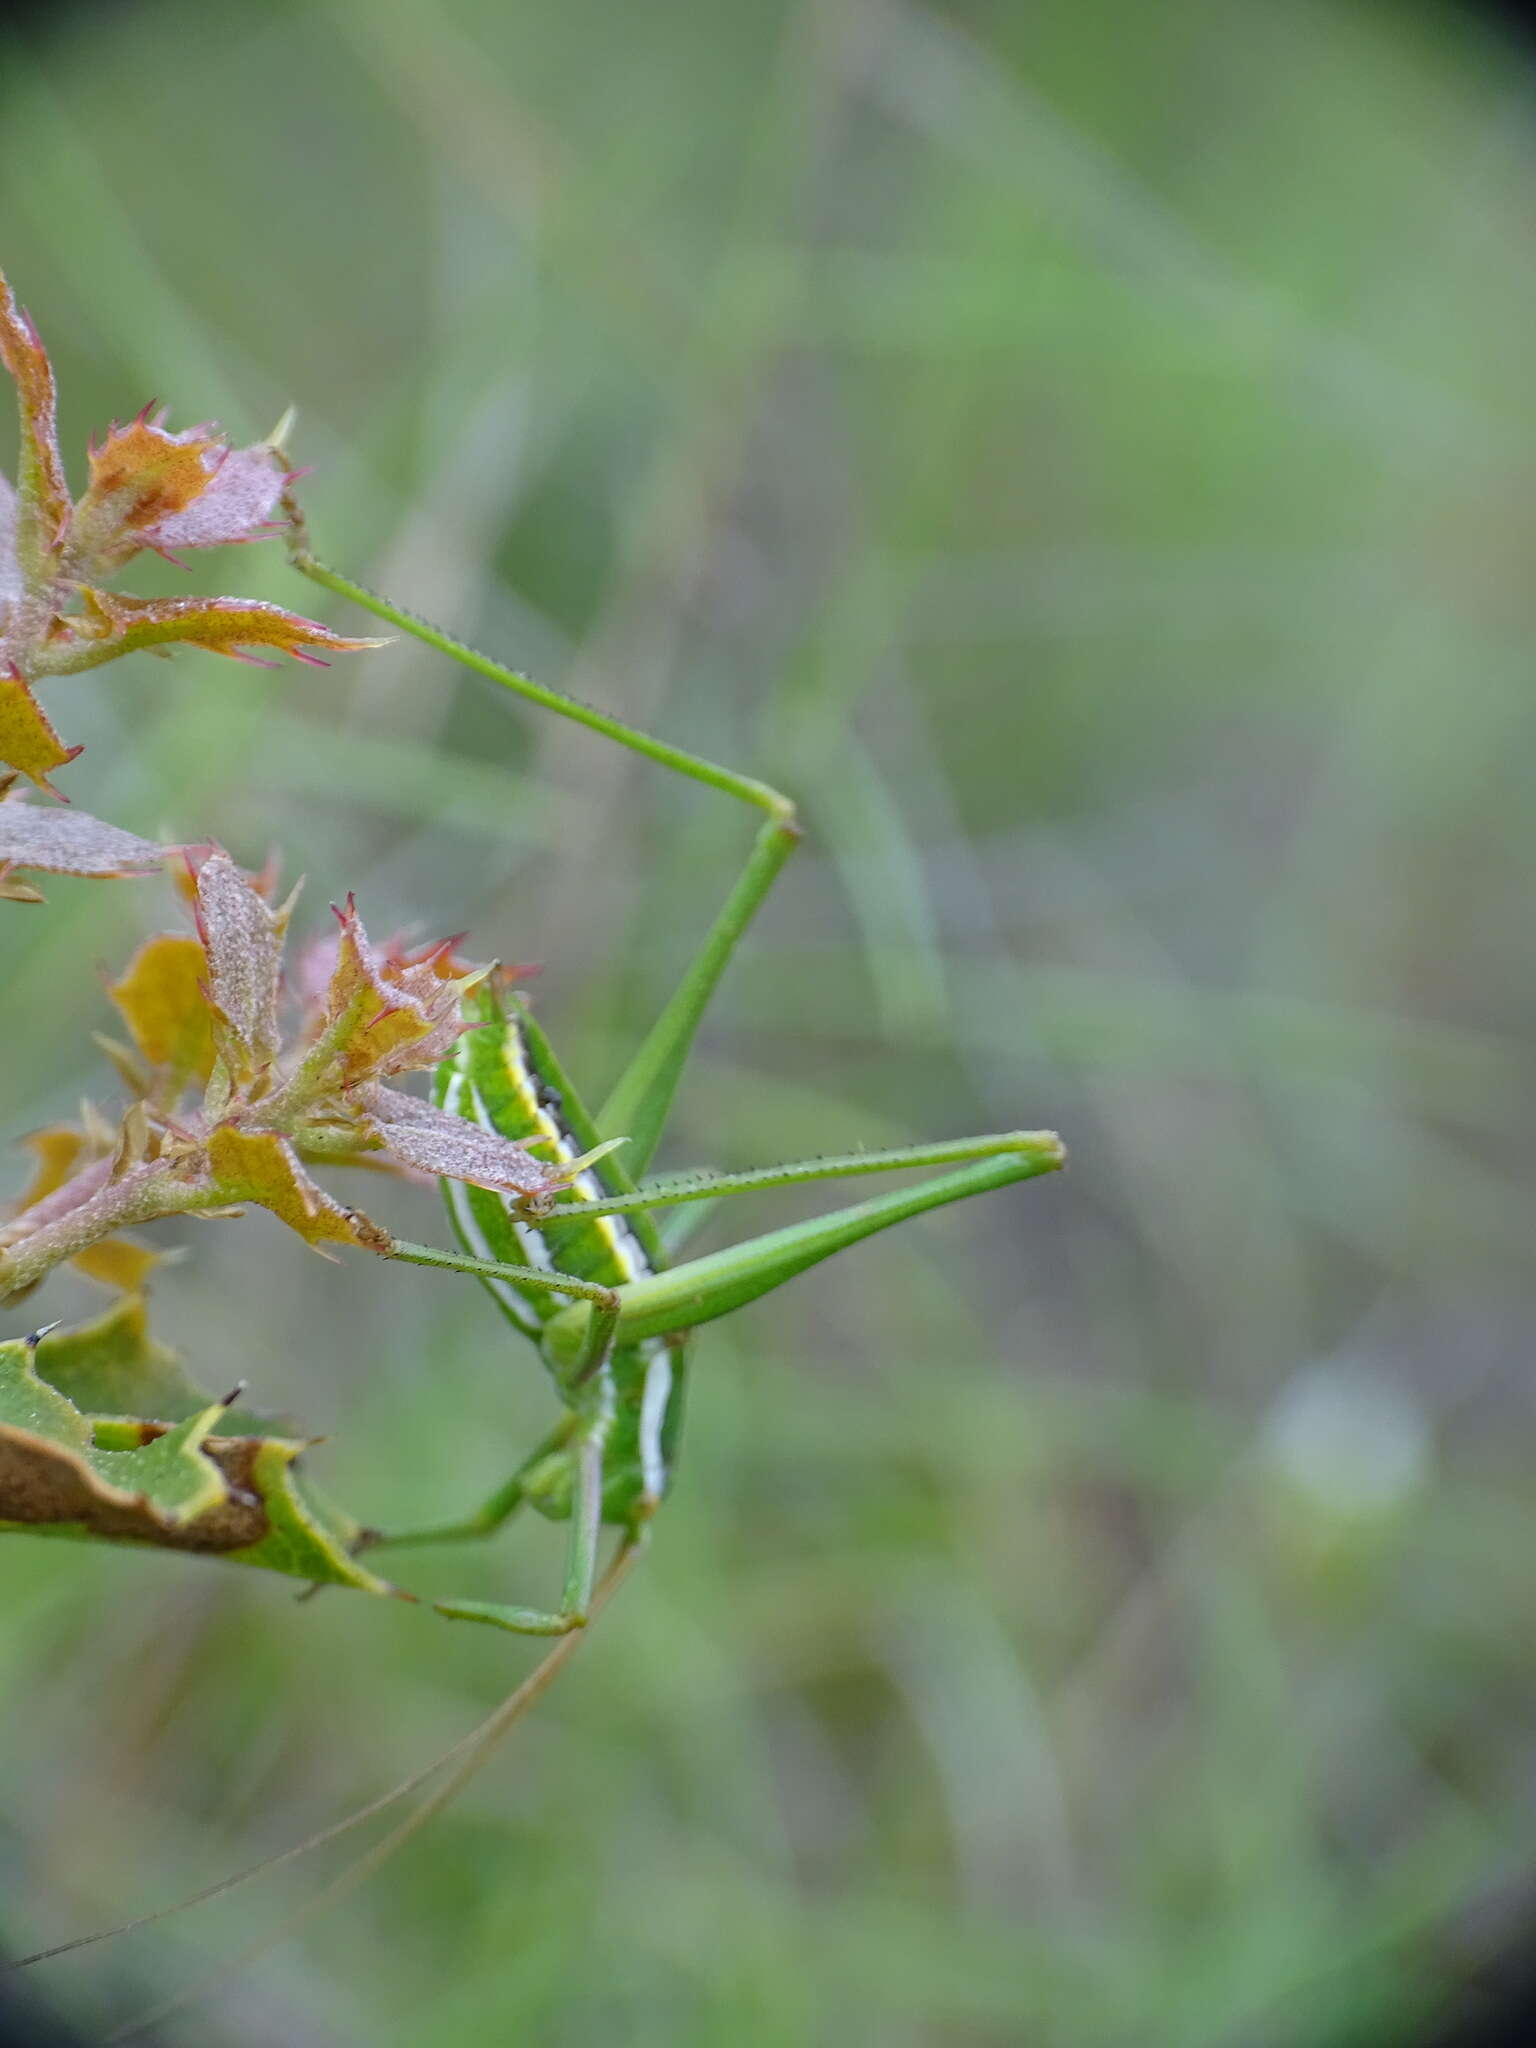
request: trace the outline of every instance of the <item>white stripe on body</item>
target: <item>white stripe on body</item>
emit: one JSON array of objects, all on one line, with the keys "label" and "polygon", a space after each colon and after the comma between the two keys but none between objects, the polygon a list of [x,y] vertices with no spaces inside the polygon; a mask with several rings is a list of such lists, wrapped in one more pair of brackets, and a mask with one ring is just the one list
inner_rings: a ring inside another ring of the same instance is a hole
[{"label": "white stripe on body", "polygon": [[[490,1244],[472,1205],[467,1185],[445,1178],[443,1185],[454,1222],[462,1240],[473,1256],[494,1263],[499,1262],[499,1254]],[[536,1339],[542,1327],[535,1309],[510,1282],[487,1277],[483,1282],[521,1330]],[[451,1113],[458,1114],[467,1083],[464,1074],[456,1069],[450,1073],[444,1093],[443,1107]]]},{"label": "white stripe on body", "polygon": [[[664,1495],[668,1476],[661,1440],[674,1380],[671,1346],[663,1336],[644,1340],[637,1346],[645,1371],[636,1439],[645,1494],[658,1503]],[[502,1064],[508,1079],[517,1092],[521,1108],[559,1158],[567,1162],[579,1156],[577,1147],[539,1095],[519,1057],[521,1040],[508,1031]],[[638,1279],[652,1272],[651,1264],[629,1222],[620,1215],[590,1219],[605,1235],[617,1267],[625,1279]],[[600,1200],[605,1192],[589,1168],[570,1184],[582,1200]]]},{"label": "white stripe on body", "polygon": [[[645,1366],[637,1436],[642,1482],[646,1494],[658,1502],[666,1491],[667,1471],[661,1437],[674,1382],[671,1347],[664,1337],[645,1339],[636,1347]],[[508,1030],[503,1060],[504,1072],[534,1133],[519,1142],[545,1145],[560,1161],[568,1163],[580,1155],[576,1144],[540,1097],[528,1071],[516,1055],[521,1042]],[[605,1236],[616,1267],[624,1280],[643,1278],[653,1270],[637,1236],[624,1216],[589,1219]],[[443,1105],[450,1113],[463,1114],[466,1088],[471,1120],[490,1131],[498,1130],[478,1090],[461,1069],[454,1068],[445,1087]],[[503,1203],[524,1263],[540,1271],[555,1271],[553,1257],[538,1227],[514,1217]],[[453,1215],[475,1256],[495,1259],[461,1184],[447,1183]],[[523,1331],[536,1337],[543,1322],[534,1307],[509,1282],[486,1281]],[[600,1200],[606,1192],[589,1168],[569,1184],[581,1200]]]},{"label": "white stripe on body", "polygon": [[664,1338],[652,1338],[640,1346],[646,1364],[638,1438],[644,1492],[653,1500],[659,1502],[666,1491],[667,1471],[662,1449],[662,1431],[673,1386],[673,1371],[670,1347]]}]

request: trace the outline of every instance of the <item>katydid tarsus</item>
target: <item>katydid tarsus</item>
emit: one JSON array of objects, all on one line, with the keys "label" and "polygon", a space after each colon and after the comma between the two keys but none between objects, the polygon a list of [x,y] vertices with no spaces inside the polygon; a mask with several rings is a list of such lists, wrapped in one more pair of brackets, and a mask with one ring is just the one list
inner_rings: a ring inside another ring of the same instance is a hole
[{"label": "katydid tarsus", "polygon": [[[566,1638],[477,1731],[391,1793],[295,1847],[161,1911],[22,1959],[30,1963],[165,1917],[336,1837],[453,1764],[446,1782],[331,1889],[338,1891],[368,1871],[451,1795],[552,1678],[593,1609],[604,1524],[616,1526],[620,1543],[601,1585],[610,1590],[631,1564],[668,1489],[678,1452],[687,1341],[694,1328],[749,1303],[860,1240],[929,1211],[1057,1169],[1065,1153],[1052,1132],[1018,1132],[803,1160],[738,1172],[647,1174],[698,1028],[721,977],[800,836],[793,801],[765,783],[710,762],[515,672],[316,559],[291,491],[285,499],[291,564],[308,578],[492,682],[680,775],[746,803],[762,820],[742,870],[674,992],[604,1104],[591,1111],[526,1005],[483,984],[470,998],[477,1022],[436,1070],[434,1096],[440,1107],[561,1161],[598,1155],[545,1210],[454,1180],[443,1184],[459,1250],[390,1240],[386,1256],[478,1278],[521,1341],[535,1344],[553,1380],[560,1411],[554,1427],[489,1498],[451,1522],[370,1536],[370,1545],[410,1547],[492,1536],[523,1506],[570,1523],[563,1587],[550,1606],[439,1599],[439,1613],[520,1633]],[[673,1261],[657,1214],[757,1190],[932,1168],[934,1176],[697,1258]]]}]

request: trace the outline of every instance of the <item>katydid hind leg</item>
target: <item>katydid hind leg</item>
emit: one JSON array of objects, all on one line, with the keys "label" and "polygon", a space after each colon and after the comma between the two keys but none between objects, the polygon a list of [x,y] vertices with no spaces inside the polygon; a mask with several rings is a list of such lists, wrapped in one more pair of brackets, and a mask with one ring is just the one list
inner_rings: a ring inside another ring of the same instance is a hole
[{"label": "katydid hind leg", "polygon": [[[708,1209],[726,1196],[903,1171],[999,1159],[1020,1161],[1023,1171],[1009,1177],[1027,1177],[1029,1161],[1036,1171],[1050,1171],[1064,1164],[1065,1154],[1059,1137],[1051,1131],[1012,1131],[938,1142],[813,1157],[735,1171],[699,1169],[664,1174],[639,1183],[626,1190],[582,1203],[580,1213],[589,1218],[702,1204]],[[663,1226],[664,1242],[674,1246],[686,1235],[669,1223]]]},{"label": "katydid hind leg", "polygon": [[[979,1159],[952,1172],[784,1228],[620,1287],[619,1340],[627,1345],[655,1335],[687,1331],[757,1299],[802,1272],[866,1238],[926,1212],[1059,1168],[1063,1157],[1059,1145]],[[566,1309],[545,1328],[544,1341],[548,1356],[578,1355],[586,1342],[586,1327],[576,1311]]]}]

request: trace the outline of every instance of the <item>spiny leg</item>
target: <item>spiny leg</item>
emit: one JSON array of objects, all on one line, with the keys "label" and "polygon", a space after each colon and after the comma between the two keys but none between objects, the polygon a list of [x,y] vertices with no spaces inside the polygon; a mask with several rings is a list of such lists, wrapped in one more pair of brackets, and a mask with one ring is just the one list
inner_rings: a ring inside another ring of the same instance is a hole
[{"label": "spiny leg", "polygon": [[[1050,1133],[1017,1133],[875,1155],[853,1155],[853,1162],[812,1161],[747,1175],[713,1177],[703,1183],[703,1195],[745,1191],[746,1186],[783,1185],[788,1178],[825,1178],[829,1170],[861,1172],[921,1163],[923,1156],[967,1159],[955,1171],[773,1232],[623,1284],[611,1291],[618,1308],[615,1337],[626,1343],[681,1333],[756,1299],[797,1275],[865,1238],[931,1210],[1059,1169],[1066,1158],[1060,1140]],[[580,1373],[591,1349],[591,1315],[580,1303],[554,1317],[544,1328],[545,1355],[558,1374]],[[530,1270],[433,1248],[396,1243],[393,1255],[490,1279],[519,1276]],[[647,1189],[590,1206],[595,1210],[658,1199]],[[691,1188],[662,1182],[660,1200],[689,1200]]]},{"label": "spiny leg", "polygon": [[[761,1297],[793,1277],[867,1237],[926,1212],[1060,1168],[1065,1158],[1059,1141],[1052,1138],[965,1164],[952,1172],[752,1239],[618,1287],[620,1310],[617,1338],[625,1343],[693,1328]],[[585,1334],[568,1309],[553,1319],[544,1332],[545,1353],[558,1370],[562,1357],[579,1355]]]},{"label": "spiny leg", "polygon": [[599,1113],[597,1124],[605,1135],[624,1135],[629,1141],[627,1161],[631,1173],[642,1173],[654,1153],[700,1020],[736,947],[801,836],[794,801],[771,786],[647,734],[505,666],[351,578],[321,563],[310,550],[303,515],[290,491],[282,504],[289,519],[289,558],[293,567],[312,581],[348,599],[476,673],[683,776],[737,798],[766,815],[743,870],[683,978]]},{"label": "spiny leg", "polygon": [[[1037,1173],[1061,1166],[1065,1154],[1057,1134],[1043,1131],[1002,1133],[902,1147],[826,1155],[733,1172],[699,1169],[651,1177],[620,1193],[570,1204],[584,1219],[701,1202],[712,1204],[729,1195],[907,1169],[915,1169],[993,1159],[1038,1161]],[[562,1203],[554,1213],[563,1214],[567,1205]]]}]

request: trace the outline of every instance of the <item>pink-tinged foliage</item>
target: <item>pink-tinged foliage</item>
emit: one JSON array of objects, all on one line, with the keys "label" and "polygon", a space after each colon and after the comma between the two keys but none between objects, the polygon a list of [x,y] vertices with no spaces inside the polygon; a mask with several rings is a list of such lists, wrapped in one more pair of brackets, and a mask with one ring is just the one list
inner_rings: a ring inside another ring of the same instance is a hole
[{"label": "pink-tinged foliage", "polygon": [[282,529],[283,522],[272,522],[289,474],[269,446],[256,444],[243,449],[226,448],[217,460],[206,488],[187,507],[169,514],[145,533],[145,544],[163,552],[238,543],[264,537]]},{"label": "pink-tinged foliage", "polygon": [[271,527],[287,477],[286,465],[264,444],[233,450],[212,422],[173,434],[165,428],[163,411],[152,420],[143,414],[123,428],[115,423],[100,446],[91,450],[91,485],[74,512],[71,533],[77,571],[83,576],[110,573],[144,548],[171,555],[180,549],[236,543],[265,536]]},{"label": "pink-tinged foliage", "polygon": [[0,607],[8,607],[24,595],[25,586],[16,550],[17,502],[16,492],[7,479],[0,477]]},{"label": "pink-tinged foliage", "polygon": [[51,363],[29,316],[17,306],[6,280],[0,274],[0,359],[17,388],[20,428],[15,546],[23,579],[30,586],[46,580],[52,562],[62,551],[71,511],[68,487],[57,439],[55,386]]},{"label": "pink-tinged foliage", "polygon": [[398,1163],[437,1177],[446,1177],[522,1198],[552,1197],[570,1182],[571,1170],[565,1165],[537,1160],[521,1145],[422,1100],[376,1083],[363,1088],[360,1097],[388,1155]]},{"label": "pink-tinged foliage", "polygon": [[141,551],[152,550],[175,560],[181,550],[249,541],[282,532],[281,497],[290,476],[284,460],[267,444],[235,448],[211,422],[173,433],[149,406],[127,425],[114,424],[90,453],[90,485],[73,505],[57,440],[55,378],[41,339],[0,276],[0,360],[16,386],[21,432],[16,486],[0,477],[0,680],[0,766],[18,769],[46,788],[50,771],[73,757],[30,692],[38,678],[74,674],[143,648],[165,653],[179,644],[254,662],[253,647],[287,654],[304,663],[377,645],[377,641],[347,638],[272,604],[229,596],[175,600],[137,598],[109,592],[101,585]]},{"label": "pink-tinged foliage", "polygon": [[[248,876],[217,846],[190,850],[183,867],[198,934],[163,933],[146,941],[110,991],[132,1043],[107,1048],[133,1099],[116,1132],[92,1114],[79,1134],[65,1128],[39,1135],[43,1169],[11,1222],[0,1228],[0,1300],[23,1292],[64,1259],[113,1284],[140,1284],[145,1254],[120,1232],[169,1214],[226,1212],[234,1203],[263,1205],[314,1246],[339,1241],[388,1254],[392,1242],[378,1226],[319,1187],[308,1169],[316,1163],[358,1164],[461,1178],[502,1192],[528,1216],[545,1214],[582,1165],[549,1161],[381,1083],[381,1078],[433,1065],[464,1031],[462,997],[489,972],[455,960],[452,940],[413,952],[398,943],[376,949],[349,898],[322,985],[303,1005],[298,1028],[284,1043],[282,963],[292,901],[274,908],[275,875]],[[13,805],[0,803],[0,830]]]},{"label": "pink-tinged foliage", "polygon": [[344,1085],[436,1066],[469,1027],[462,1019],[462,998],[486,976],[487,968],[464,969],[452,957],[452,940],[412,956],[392,946],[380,952],[371,943],[350,895],[344,907],[335,912],[340,928],[334,965],[323,998],[323,1030],[334,1045]]},{"label": "pink-tinged foliage", "polygon": [[14,792],[0,795],[0,896],[10,895],[21,900],[40,900],[35,890],[10,880],[16,870],[97,877],[131,877],[154,873],[169,850],[74,810],[40,808]]},{"label": "pink-tinged foliage", "polygon": [[208,964],[208,1001],[226,1030],[225,1056],[239,1068],[242,1080],[274,1060],[280,1047],[278,1004],[284,939],[292,905],[274,910],[222,848],[215,848],[203,862],[197,873],[196,914],[198,932]]},{"label": "pink-tinged foliage", "polygon": [[264,601],[214,597],[143,599],[93,589],[82,593],[85,608],[68,631],[35,652],[34,673],[45,676],[77,673],[142,649],[163,651],[176,642],[262,666],[247,650],[256,645],[313,665],[327,665],[312,650],[319,647],[329,653],[358,651],[379,645],[379,641],[345,638],[310,620]]}]

